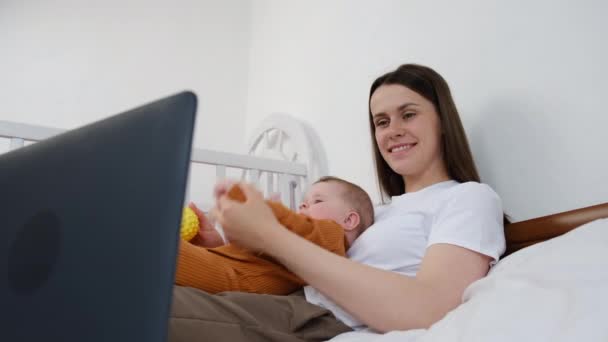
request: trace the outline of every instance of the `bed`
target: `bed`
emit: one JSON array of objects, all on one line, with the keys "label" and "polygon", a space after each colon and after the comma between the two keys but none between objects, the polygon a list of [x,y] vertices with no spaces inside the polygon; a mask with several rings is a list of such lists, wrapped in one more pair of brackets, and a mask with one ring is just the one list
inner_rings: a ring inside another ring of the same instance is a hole
[{"label": "bed", "polygon": [[[608,315],[608,227],[608,202],[596,205],[509,224],[505,228],[507,249],[500,262],[492,269],[487,277],[474,283],[464,292],[462,304],[429,329],[376,335],[370,332],[349,333],[336,337],[336,341],[378,340],[383,341],[511,341],[519,339],[526,341],[566,341],[575,340],[608,341],[608,330],[604,322]],[[229,175],[229,170],[237,170],[240,178],[258,184],[266,195],[279,192],[283,202],[293,208],[298,206],[301,195],[311,182],[328,172],[324,151],[314,131],[304,123],[286,114],[273,114],[262,122],[249,139],[246,154],[237,154],[194,148],[191,160],[194,165],[207,165],[218,179]],[[5,121],[0,121],[0,151],[14,149],[49,137],[64,131],[59,129]]]}]

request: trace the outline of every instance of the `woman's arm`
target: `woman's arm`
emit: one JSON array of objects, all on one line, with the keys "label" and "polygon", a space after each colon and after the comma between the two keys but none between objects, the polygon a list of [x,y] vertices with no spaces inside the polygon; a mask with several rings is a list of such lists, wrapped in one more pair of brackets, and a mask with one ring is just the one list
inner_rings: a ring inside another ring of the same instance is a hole
[{"label": "woman's arm", "polygon": [[266,251],[307,282],[333,300],[351,314],[370,327],[381,332],[419,328],[427,328],[459,304],[465,288],[474,281],[483,277],[487,272],[490,258],[457,246],[446,244],[436,244],[428,248],[420,269],[415,278],[366,266],[332,254],[282,229],[274,229],[264,244]]},{"label": "woman's arm", "polygon": [[241,184],[247,198],[247,202],[239,203],[231,201],[225,197],[220,198],[218,218],[230,240],[253,249],[261,250],[273,256],[308,283],[319,290],[365,324],[379,331],[399,330],[428,327],[441,318],[460,303],[463,291],[472,282],[487,274],[490,258],[467,249],[447,244],[435,244],[428,248],[417,276],[413,278],[359,264],[326,251],[281,227],[257,190],[246,184]]}]

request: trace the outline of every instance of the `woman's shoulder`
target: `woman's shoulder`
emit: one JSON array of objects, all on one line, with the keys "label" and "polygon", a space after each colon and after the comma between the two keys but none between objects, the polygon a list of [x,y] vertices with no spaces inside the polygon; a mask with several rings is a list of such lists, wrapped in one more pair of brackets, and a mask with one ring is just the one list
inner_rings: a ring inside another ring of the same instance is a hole
[{"label": "woman's shoulder", "polygon": [[465,182],[463,183],[457,183],[442,193],[441,197],[437,202],[438,213],[443,212],[459,211],[502,212],[502,201],[492,187],[486,184],[477,182]]}]

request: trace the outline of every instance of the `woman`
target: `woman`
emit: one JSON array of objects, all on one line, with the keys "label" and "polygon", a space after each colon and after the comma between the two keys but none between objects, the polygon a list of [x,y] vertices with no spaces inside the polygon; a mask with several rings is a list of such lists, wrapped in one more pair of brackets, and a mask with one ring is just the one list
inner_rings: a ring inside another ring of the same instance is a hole
[{"label": "woman", "polygon": [[[464,289],[473,282],[483,277],[505,249],[501,201],[491,188],[479,183],[479,178],[458,113],[445,80],[431,68],[407,63],[394,71],[380,77],[372,84],[369,101],[369,118],[379,182],[384,194],[392,197],[391,204],[378,208],[375,223],[351,247],[348,259],[334,255],[284,229],[276,220],[259,192],[249,185],[242,185],[247,197],[246,203],[233,202],[221,194],[225,189],[219,189],[217,217],[227,236],[232,242],[263,252],[275,258],[310,285],[305,292],[310,306],[327,308],[342,322],[354,329],[366,327],[381,332],[429,327],[458,305]],[[274,323],[255,321],[262,315],[255,315],[254,322],[244,323],[240,320],[230,322],[241,327],[261,324],[266,329],[274,329]],[[337,324],[330,329],[328,335],[341,332]],[[331,322],[335,318],[323,314],[323,323]],[[215,299],[200,299],[200,305],[207,305]],[[178,288],[176,294],[178,302],[184,296]],[[306,325],[315,324],[316,319],[299,323]],[[214,317],[206,313],[204,320],[209,321]],[[281,330],[285,339],[291,332]],[[215,307],[230,307],[225,303]],[[246,305],[237,309],[247,311]]]}]

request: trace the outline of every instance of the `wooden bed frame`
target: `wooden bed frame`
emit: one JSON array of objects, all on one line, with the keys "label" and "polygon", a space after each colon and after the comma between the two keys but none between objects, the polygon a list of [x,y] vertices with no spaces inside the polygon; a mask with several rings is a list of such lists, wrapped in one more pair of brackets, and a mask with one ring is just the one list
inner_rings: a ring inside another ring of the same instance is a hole
[{"label": "wooden bed frame", "polygon": [[526,247],[558,236],[568,232],[583,224],[587,223],[600,218],[608,218],[608,203],[605,203],[596,205],[527,220],[505,225],[505,233],[507,244],[507,248],[503,257]]}]

